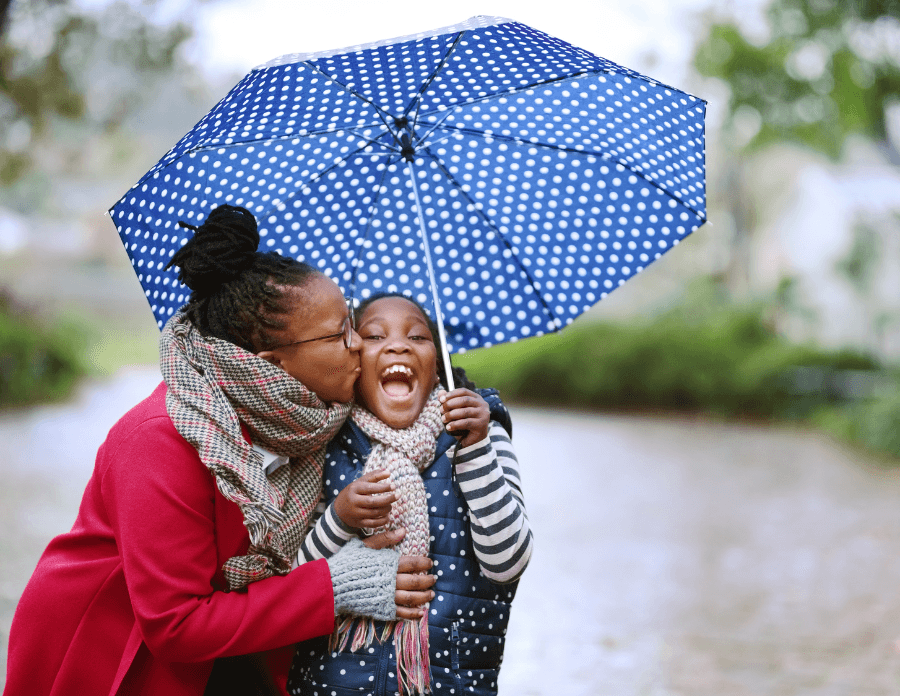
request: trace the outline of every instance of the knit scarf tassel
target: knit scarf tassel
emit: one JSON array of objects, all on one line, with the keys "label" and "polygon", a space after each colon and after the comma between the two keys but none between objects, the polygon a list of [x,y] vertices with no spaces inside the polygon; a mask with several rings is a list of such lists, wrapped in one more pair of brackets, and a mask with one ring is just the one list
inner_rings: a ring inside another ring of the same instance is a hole
[{"label": "knit scarf tassel", "polygon": [[[428,555],[430,535],[426,497],[421,472],[433,462],[438,437],[443,430],[442,411],[435,389],[416,421],[406,429],[396,430],[389,427],[363,408],[355,406],[350,416],[374,444],[364,468],[364,474],[381,468],[388,471],[399,498],[392,508],[389,524],[375,532],[406,528],[407,534],[397,547],[402,555]],[[428,605],[419,620],[402,620],[384,623],[380,632],[374,620],[366,617],[340,616],[330,642],[330,650],[344,651],[348,647],[354,652],[377,641],[384,644],[392,635],[397,663],[398,688],[401,695],[430,693],[431,687],[428,629]]]}]

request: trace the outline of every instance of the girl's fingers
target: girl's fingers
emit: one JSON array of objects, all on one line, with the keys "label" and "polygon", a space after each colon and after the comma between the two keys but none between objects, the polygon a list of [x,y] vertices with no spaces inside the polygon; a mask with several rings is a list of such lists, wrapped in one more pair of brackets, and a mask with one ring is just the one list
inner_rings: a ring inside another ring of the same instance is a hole
[{"label": "girl's fingers", "polygon": [[390,474],[388,471],[381,469],[364,474],[357,481],[370,482],[374,483],[389,478]]},{"label": "girl's fingers", "polygon": [[397,587],[403,589],[428,589],[436,580],[435,576],[419,574],[426,573],[433,567],[433,563],[430,558],[423,556],[413,556],[405,555],[400,558],[398,569]]},{"label": "girl's fingers", "polygon": [[475,420],[482,418],[489,421],[489,413],[485,414],[480,413],[479,409],[473,408],[461,408],[446,412],[445,412],[442,418],[444,422],[459,421],[464,419]]},{"label": "girl's fingers", "polygon": [[353,490],[355,494],[362,496],[374,496],[391,494],[394,489],[394,485],[390,482],[374,483],[363,482],[358,480],[353,485]]},{"label": "girl's fingers", "polygon": [[396,609],[396,615],[398,619],[416,620],[421,618],[424,613],[424,609],[420,607],[414,609],[405,607],[397,606]]},{"label": "girl's fingers", "polygon": [[445,428],[449,431],[470,430],[477,429],[482,423],[477,419],[464,419],[462,420],[455,420],[447,423]]},{"label": "girl's fingers", "polygon": [[352,504],[357,507],[367,509],[377,509],[384,508],[389,509],[392,504],[398,500],[398,495],[394,490],[389,492],[375,495],[357,494],[351,498]]},{"label": "girl's fingers", "polygon": [[479,400],[473,397],[463,396],[465,397],[449,398],[442,402],[442,407],[445,412],[452,409],[477,406],[480,402]]},{"label": "girl's fingers", "polygon": [[409,591],[397,590],[395,594],[395,602],[398,607],[402,607],[411,608],[420,607],[433,599],[435,593],[431,590],[423,591]]},{"label": "girl's fingers", "polygon": [[381,527],[387,525],[390,520],[389,514],[376,517],[361,519],[359,527],[370,529],[376,529]]}]

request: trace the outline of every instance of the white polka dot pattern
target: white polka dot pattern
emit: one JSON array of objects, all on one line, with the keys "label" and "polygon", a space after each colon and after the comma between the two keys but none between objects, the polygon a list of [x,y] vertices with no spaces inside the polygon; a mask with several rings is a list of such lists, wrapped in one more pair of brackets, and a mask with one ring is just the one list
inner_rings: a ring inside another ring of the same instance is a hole
[{"label": "white polka dot pattern", "polygon": [[246,206],[260,220],[261,249],[293,256],[326,272],[353,298],[389,290],[411,294],[430,310],[432,303],[415,197],[408,171],[411,162],[431,251],[451,352],[544,334],[562,328],[705,222],[705,102],[519,23],[495,18],[475,18],[457,27],[341,52],[286,56],[252,71],[110,210],[160,326],[187,300],[189,292],[165,266],[187,237],[177,220],[199,224],[217,204]]}]

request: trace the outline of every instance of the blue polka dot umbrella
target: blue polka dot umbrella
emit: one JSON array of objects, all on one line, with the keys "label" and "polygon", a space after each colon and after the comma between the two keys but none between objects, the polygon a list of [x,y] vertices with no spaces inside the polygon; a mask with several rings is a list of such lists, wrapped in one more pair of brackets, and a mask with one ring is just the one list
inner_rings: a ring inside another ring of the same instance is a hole
[{"label": "blue polka dot umbrella", "polygon": [[496,17],[475,17],[461,24],[415,35],[341,50],[284,56],[253,70],[182,139],[110,211],[160,326],[187,300],[188,291],[165,266],[189,234],[177,221],[199,224],[217,204],[241,205],[252,211],[260,222],[261,247],[299,258],[329,274],[351,298],[363,299],[377,292],[403,292],[417,299],[438,319],[446,349],[451,353],[558,331],[706,222],[704,101],[517,22]]}]

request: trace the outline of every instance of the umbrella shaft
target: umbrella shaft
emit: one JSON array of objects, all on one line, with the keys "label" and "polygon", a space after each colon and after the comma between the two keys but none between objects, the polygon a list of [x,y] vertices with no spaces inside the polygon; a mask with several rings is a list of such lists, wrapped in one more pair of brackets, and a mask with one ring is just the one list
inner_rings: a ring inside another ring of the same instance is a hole
[{"label": "umbrella shaft", "polygon": [[443,359],[446,382],[448,391],[452,391],[455,387],[451,369],[450,357],[447,347],[444,325],[438,294],[435,272],[432,263],[429,243],[424,221],[423,213],[420,201],[412,162],[407,162],[407,166],[415,199],[418,221],[424,248],[426,264],[430,281],[435,314],[435,322],[438,328],[441,352]]}]

